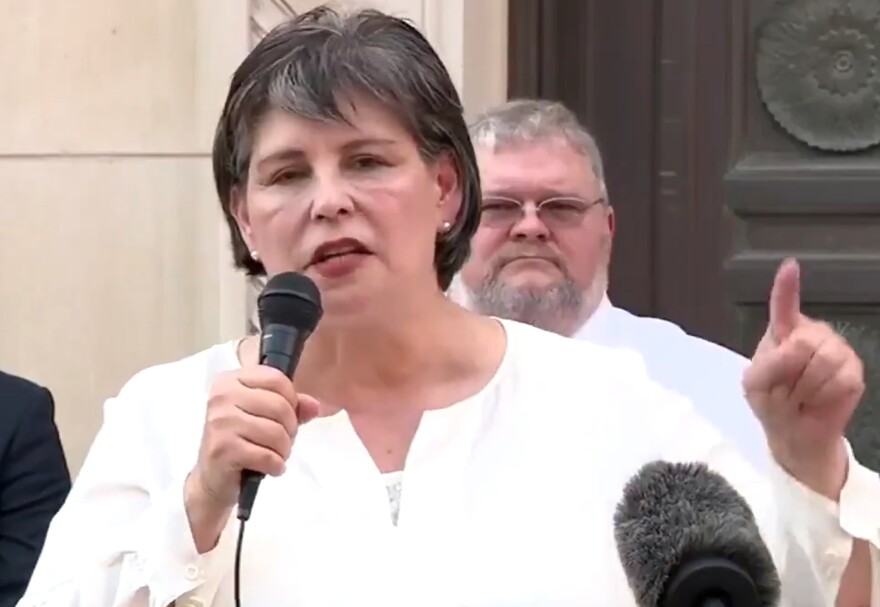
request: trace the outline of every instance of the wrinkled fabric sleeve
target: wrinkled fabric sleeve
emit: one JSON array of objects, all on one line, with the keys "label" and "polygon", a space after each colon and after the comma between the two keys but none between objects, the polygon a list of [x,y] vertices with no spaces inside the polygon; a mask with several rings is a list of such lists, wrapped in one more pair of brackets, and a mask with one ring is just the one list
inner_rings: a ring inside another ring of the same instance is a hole
[{"label": "wrinkled fabric sleeve", "polygon": [[229,524],[215,550],[201,555],[197,552],[184,507],[183,478],[172,478],[171,467],[163,458],[165,451],[145,413],[149,403],[140,394],[144,381],[136,381],[137,375],[117,396],[105,402],[103,423],[67,500],[51,523],[45,544],[26,593],[18,603],[18,607],[165,607],[184,596],[200,596],[196,604],[211,605],[225,571],[229,570],[233,539]]},{"label": "wrinkled fabric sleeve", "polygon": [[[871,607],[880,607],[880,570],[877,565],[880,558],[880,475],[863,466],[855,459],[851,448],[848,444],[850,469],[838,503],[814,492],[789,475],[779,466],[774,465],[770,473],[774,496],[793,545],[789,553],[803,552],[811,576],[819,582],[818,586],[823,595],[823,604],[833,605],[845,570],[851,554],[854,540],[863,540],[868,544],[871,555]],[[792,572],[792,577],[801,572]]]}]

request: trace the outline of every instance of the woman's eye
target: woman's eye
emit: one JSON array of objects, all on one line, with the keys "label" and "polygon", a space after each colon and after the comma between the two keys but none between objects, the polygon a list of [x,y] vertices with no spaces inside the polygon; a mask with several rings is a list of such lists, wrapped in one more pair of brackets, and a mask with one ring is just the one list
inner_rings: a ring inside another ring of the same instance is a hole
[{"label": "woman's eye", "polygon": [[303,171],[291,170],[285,170],[274,175],[272,179],[272,183],[284,183],[299,179],[305,176],[305,174]]},{"label": "woman's eye", "polygon": [[380,166],[384,166],[384,163],[379,159],[375,157],[369,156],[361,156],[353,158],[352,162],[353,168],[362,169],[366,169],[375,168]]}]

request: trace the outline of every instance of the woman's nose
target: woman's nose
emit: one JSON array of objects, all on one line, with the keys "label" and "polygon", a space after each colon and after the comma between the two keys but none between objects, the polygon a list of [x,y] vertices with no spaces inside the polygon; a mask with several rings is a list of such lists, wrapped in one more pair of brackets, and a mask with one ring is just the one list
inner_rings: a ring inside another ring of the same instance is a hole
[{"label": "woman's nose", "polygon": [[319,177],[311,210],[311,219],[316,220],[333,220],[352,213],[354,209],[353,201],[335,177],[321,179]]}]

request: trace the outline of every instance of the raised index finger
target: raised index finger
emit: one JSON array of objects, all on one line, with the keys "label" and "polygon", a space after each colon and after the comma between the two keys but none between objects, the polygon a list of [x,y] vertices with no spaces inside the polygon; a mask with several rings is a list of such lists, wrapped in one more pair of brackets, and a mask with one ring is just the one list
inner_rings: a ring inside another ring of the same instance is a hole
[{"label": "raised index finger", "polygon": [[800,270],[798,262],[792,258],[786,258],[780,266],[776,274],[770,296],[769,307],[769,329],[775,341],[779,343],[788,337],[797,326],[800,318]]}]

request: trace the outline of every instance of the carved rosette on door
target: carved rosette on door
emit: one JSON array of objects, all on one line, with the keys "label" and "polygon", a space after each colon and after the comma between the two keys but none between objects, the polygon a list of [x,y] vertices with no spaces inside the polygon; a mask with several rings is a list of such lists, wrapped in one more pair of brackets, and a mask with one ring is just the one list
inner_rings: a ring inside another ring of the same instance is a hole
[{"label": "carved rosette on door", "polygon": [[[270,30],[296,14],[288,2],[284,0],[249,0],[251,47],[255,46]],[[254,334],[259,332],[259,322],[256,303],[257,297],[265,285],[266,277],[262,276],[255,276],[248,279],[247,300],[247,313],[246,326],[247,334]]]},{"label": "carved rosette on door", "polygon": [[776,122],[794,138],[815,149],[830,152],[858,152],[880,144],[880,0],[788,0],[777,3],[772,15],[756,33],[756,61],[758,89],[763,103]]}]

